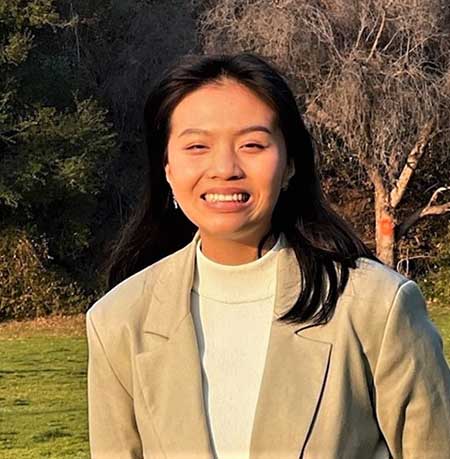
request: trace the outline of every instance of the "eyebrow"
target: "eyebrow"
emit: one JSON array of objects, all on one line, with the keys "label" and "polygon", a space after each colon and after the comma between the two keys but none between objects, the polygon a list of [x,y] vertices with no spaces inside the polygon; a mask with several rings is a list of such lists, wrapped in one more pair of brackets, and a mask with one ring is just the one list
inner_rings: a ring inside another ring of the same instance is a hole
[{"label": "eyebrow", "polygon": [[[240,135],[247,133],[256,131],[265,132],[271,135],[272,135],[272,131],[268,128],[266,126],[260,125],[252,125],[254,126],[249,126],[238,131],[237,134]],[[188,128],[181,132],[178,137],[189,134],[197,134],[199,133],[204,134],[208,134],[211,132],[209,131],[204,129],[194,128]]]}]

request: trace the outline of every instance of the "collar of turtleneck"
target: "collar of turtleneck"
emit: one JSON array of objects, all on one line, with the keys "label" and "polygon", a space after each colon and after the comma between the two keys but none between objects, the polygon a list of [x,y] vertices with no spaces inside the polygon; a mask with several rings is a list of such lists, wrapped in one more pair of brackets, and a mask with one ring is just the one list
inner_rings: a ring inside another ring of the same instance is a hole
[{"label": "collar of turtleneck", "polygon": [[285,245],[284,236],[281,234],[273,247],[260,258],[245,264],[235,265],[226,265],[218,263],[205,256],[201,250],[201,239],[199,238],[196,248],[196,265],[192,290],[200,296],[225,303],[239,303],[256,301],[274,296],[275,292],[278,253]]}]

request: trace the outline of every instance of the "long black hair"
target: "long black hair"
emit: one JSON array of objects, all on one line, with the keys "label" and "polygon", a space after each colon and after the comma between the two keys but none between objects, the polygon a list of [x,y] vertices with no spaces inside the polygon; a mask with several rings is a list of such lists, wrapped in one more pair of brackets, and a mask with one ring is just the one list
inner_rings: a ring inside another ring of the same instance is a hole
[{"label": "long black hair", "polygon": [[176,106],[185,96],[206,84],[217,82],[224,78],[233,79],[251,89],[275,111],[278,125],[284,136],[288,160],[294,161],[295,174],[290,180],[287,189],[281,192],[273,213],[271,230],[260,242],[258,249],[259,257],[266,239],[272,234],[276,237],[283,232],[289,245],[294,250],[301,270],[303,288],[295,304],[280,320],[292,323],[301,323],[311,320],[316,324],[325,323],[332,317],[338,299],[348,280],[350,268],[356,268],[356,258],[363,257],[378,260],[347,223],[335,213],[326,200],[320,185],[313,142],[302,120],[293,94],[281,73],[274,64],[254,53],[242,53],[231,55],[185,55],[164,72],[151,91],[145,104],[144,121],[148,165],[142,197],[139,206],[117,240],[107,265],[107,278],[109,289],[133,274],[181,248],[191,241],[198,228],[180,211],[174,208],[171,201],[171,189],[165,178],[164,167],[167,162],[167,147],[171,115]]}]

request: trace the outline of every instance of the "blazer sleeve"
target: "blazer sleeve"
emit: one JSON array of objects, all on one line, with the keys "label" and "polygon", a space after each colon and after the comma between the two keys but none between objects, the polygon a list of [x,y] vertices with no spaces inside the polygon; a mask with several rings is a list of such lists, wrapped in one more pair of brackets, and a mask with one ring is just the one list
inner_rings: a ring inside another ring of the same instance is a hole
[{"label": "blazer sleeve", "polygon": [[118,375],[106,353],[91,316],[90,309],[86,315],[86,329],[88,344],[88,376],[87,380],[88,394],[88,416],[91,459],[143,459],[141,440],[137,428],[134,412],[132,396],[119,379]]},{"label": "blazer sleeve", "polygon": [[382,342],[374,374],[375,394],[377,418],[384,437],[394,459],[450,459],[450,371],[443,352],[442,340],[427,314],[425,301],[419,288],[414,281],[406,281],[398,290],[389,312]]}]

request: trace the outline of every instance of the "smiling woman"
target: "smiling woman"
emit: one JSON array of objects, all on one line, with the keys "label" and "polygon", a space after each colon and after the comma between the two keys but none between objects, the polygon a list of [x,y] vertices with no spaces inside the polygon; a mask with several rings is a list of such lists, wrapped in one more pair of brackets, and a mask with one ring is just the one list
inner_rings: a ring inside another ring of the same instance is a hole
[{"label": "smiling woman", "polygon": [[256,94],[245,86],[230,78],[225,78],[203,86],[185,97],[174,110],[171,117],[167,163],[165,167],[166,177],[183,212],[200,230],[203,253],[209,258],[224,264],[242,264],[254,259],[259,242],[270,230],[272,213],[278,199],[282,183],[289,179],[284,139],[276,119],[276,112]]},{"label": "smiling woman", "polygon": [[148,173],[139,208],[124,230],[111,256],[108,278],[111,290],[89,309],[86,322],[89,348],[88,385],[90,446],[93,459],[179,458],[320,459],[442,459],[450,457],[450,371],[443,355],[442,341],[427,315],[425,302],[417,284],[382,264],[327,203],[319,183],[313,146],[287,82],[273,64],[252,53],[232,55],[186,56],[167,70],[149,94],[145,109]]}]

